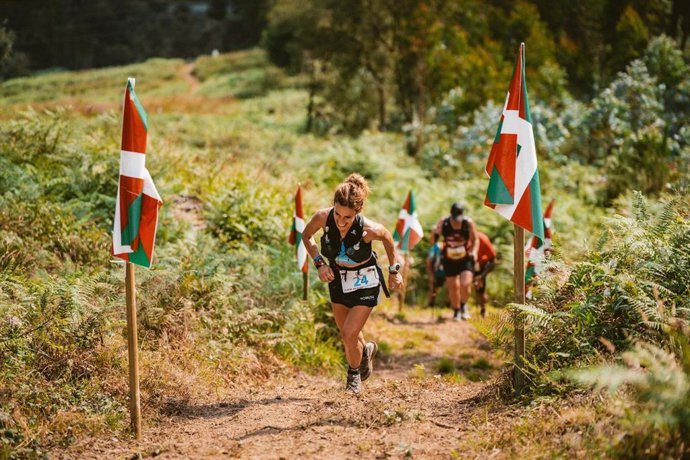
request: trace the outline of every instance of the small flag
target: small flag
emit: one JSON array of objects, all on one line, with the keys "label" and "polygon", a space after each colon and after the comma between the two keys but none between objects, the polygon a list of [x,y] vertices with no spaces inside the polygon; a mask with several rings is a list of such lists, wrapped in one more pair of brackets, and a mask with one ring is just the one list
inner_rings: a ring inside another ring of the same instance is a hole
[{"label": "small flag", "polygon": [[114,256],[145,267],[150,268],[152,263],[159,209],[163,203],[145,166],[148,123],[146,114],[134,90],[135,82],[134,78],[129,78],[126,87],[123,108],[123,123],[120,158],[120,169],[113,232],[113,247],[112,252]]},{"label": "small flag", "polygon": [[296,246],[297,265],[300,270],[305,273],[308,271],[307,256],[306,248],[302,239],[302,235],[305,225],[302,203],[301,192],[301,187],[298,187],[295,197],[295,211],[291,231],[289,237],[289,243]]},{"label": "small flag", "polygon": [[423,237],[423,230],[416,213],[416,205],[413,191],[409,191],[405,201],[400,211],[399,216],[393,236],[398,248],[403,252],[411,251],[414,247]]},{"label": "small flag", "polygon": [[486,172],[490,178],[484,204],[494,209],[500,214],[517,225],[531,232],[543,241],[544,235],[538,168],[525,75],[524,44],[522,42],[510,86],[486,168]]},{"label": "small flag", "polygon": [[542,241],[532,235],[525,247],[525,252],[528,259],[525,275],[525,281],[526,297],[531,300],[532,296],[531,287],[535,277],[543,271],[543,263],[550,252],[552,248],[552,235],[551,218],[554,202],[552,199],[547,207],[543,217],[544,233],[544,240]]}]

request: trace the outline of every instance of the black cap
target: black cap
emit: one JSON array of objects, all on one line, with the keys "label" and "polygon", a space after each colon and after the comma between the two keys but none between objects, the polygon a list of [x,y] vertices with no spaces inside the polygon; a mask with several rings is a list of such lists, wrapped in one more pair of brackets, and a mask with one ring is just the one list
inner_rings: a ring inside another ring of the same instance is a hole
[{"label": "black cap", "polygon": [[464,212],[464,206],[461,202],[456,202],[452,204],[450,213],[454,220],[462,220],[462,216]]}]

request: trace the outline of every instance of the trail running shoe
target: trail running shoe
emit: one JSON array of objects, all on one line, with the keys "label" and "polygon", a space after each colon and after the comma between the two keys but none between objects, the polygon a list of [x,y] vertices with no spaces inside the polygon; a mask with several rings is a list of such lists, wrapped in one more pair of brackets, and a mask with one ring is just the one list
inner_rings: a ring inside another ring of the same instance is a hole
[{"label": "trail running shoe", "polygon": [[453,320],[458,321],[462,320],[461,319],[461,316],[460,309],[456,310],[454,310],[453,316]]},{"label": "trail running shoe", "polygon": [[358,369],[350,369],[348,370],[346,387],[345,391],[356,395],[360,393],[361,389],[361,377]]},{"label": "trail running shoe", "polygon": [[359,369],[361,381],[366,381],[370,376],[373,371],[373,360],[377,352],[378,348],[377,343],[370,341],[365,344],[363,351],[362,360]]},{"label": "trail running shoe", "polygon": [[480,313],[482,318],[485,318],[486,316],[486,308],[487,307],[483,306],[482,305]]},{"label": "trail running shoe", "polygon": [[469,320],[471,317],[469,313],[469,309],[468,309],[467,305],[463,305],[462,304],[460,312],[461,311],[460,317],[464,320]]}]

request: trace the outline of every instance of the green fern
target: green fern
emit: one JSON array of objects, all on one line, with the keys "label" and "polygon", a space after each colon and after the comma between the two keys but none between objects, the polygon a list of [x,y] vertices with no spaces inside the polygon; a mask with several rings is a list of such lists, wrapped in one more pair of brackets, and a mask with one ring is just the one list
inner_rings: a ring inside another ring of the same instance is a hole
[{"label": "green fern", "polygon": [[513,346],[510,332],[516,321],[524,323],[528,334],[527,344],[530,355],[529,375],[535,391],[543,392],[558,391],[572,387],[553,377],[563,369],[588,365],[603,357],[629,350],[637,341],[644,341],[661,347],[668,346],[672,340],[670,332],[675,321],[689,319],[690,299],[688,288],[690,277],[690,223],[681,217],[690,211],[690,202],[678,196],[665,201],[657,215],[651,211],[642,195],[634,197],[634,218],[620,216],[609,220],[594,250],[586,258],[569,269],[556,264],[540,281],[540,292],[533,305],[510,305],[509,311],[495,326],[490,338],[509,353]]}]

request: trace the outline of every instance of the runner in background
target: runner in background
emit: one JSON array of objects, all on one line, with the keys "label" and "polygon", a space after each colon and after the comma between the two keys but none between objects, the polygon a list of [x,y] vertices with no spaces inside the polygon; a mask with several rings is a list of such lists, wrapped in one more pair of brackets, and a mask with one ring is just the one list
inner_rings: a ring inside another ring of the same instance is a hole
[{"label": "runner in background", "polygon": [[472,219],[464,214],[464,206],[457,202],[451,206],[450,215],[441,219],[434,230],[434,234],[443,236],[443,265],[446,277],[446,283],[451,306],[454,311],[453,320],[468,320],[470,316],[467,305],[472,285],[476,258],[479,244],[474,223]]},{"label": "runner in background", "polygon": [[445,273],[443,267],[443,243],[438,240],[438,235],[434,234],[432,228],[432,239],[436,240],[433,243],[428,253],[426,261],[426,268],[429,284],[429,296],[428,307],[434,307],[438,291],[442,288],[445,282]]},{"label": "runner in background", "polygon": [[481,317],[486,317],[486,306],[488,299],[486,292],[486,281],[487,275],[495,268],[496,251],[487,235],[478,231],[477,234],[479,241],[479,247],[476,264],[475,263],[474,283],[477,304],[480,308]]}]

